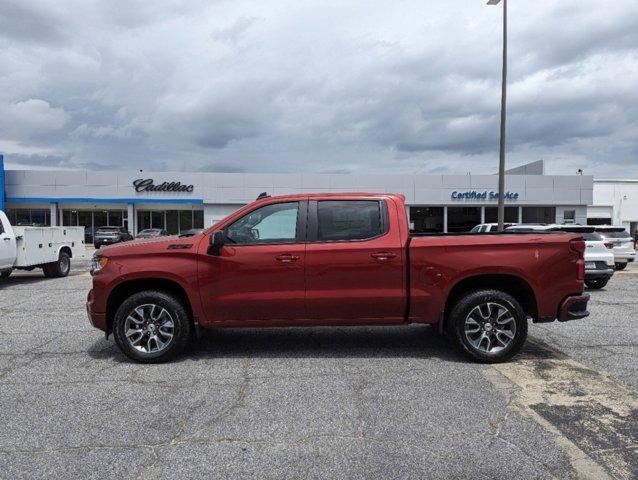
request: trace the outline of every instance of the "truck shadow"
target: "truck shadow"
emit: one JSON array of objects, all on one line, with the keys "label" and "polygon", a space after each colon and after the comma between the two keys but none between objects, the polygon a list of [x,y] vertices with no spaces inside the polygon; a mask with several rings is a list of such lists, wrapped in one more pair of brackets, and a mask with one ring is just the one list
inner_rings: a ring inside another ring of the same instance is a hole
[{"label": "truck shadow", "polygon": [[[240,357],[263,358],[386,358],[437,359],[449,362],[466,363],[470,361],[456,351],[452,345],[432,327],[424,325],[390,327],[318,327],[298,328],[222,329],[204,332],[203,337],[192,343],[183,354],[174,359],[170,363]],[[95,359],[111,358],[118,362],[131,363],[116,347],[111,338],[107,343],[103,338],[95,342],[88,354]]]},{"label": "truck shadow", "polygon": [[[4,279],[0,279],[0,290],[18,286],[34,284],[34,283],[63,281],[63,279],[57,278],[48,278],[44,276],[41,270],[36,270],[32,272],[21,272],[12,274],[10,277]],[[68,276],[84,275],[87,272],[81,271],[71,271]]]},{"label": "truck shadow", "polygon": [[468,362],[465,358],[455,351],[452,345],[432,327],[424,325],[390,327],[318,327],[296,328],[246,329],[222,329],[205,332],[202,338],[191,346],[188,356],[192,359],[198,359],[246,356],[255,357],[326,358],[435,358],[453,362]]}]

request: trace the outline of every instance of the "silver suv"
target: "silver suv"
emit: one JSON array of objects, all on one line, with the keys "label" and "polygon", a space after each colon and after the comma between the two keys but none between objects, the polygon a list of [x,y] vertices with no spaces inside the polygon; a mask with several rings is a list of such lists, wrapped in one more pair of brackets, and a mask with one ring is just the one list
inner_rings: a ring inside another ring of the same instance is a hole
[{"label": "silver suv", "polygon": [[634,246],[634,240],[628,232],[623,227],[601,226],[596,226],[595,231],[601,235],[608,242],[613,243],[613,251],[616,270],[622,270],[626,268],[629,263],[635,261],[636,253]]}]

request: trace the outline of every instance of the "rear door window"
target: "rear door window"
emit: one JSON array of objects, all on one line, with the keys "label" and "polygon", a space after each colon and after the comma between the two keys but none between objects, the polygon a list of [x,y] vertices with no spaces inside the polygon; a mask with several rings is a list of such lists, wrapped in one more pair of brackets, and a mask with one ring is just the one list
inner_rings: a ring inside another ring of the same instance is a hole
[{"label": "rear door window", "polygon": [[372,200],[348,200],[342,201],[324,200],[317,203],[317,241],[354,241],[374,238],[386,233],[386,223],[383,217],[383,211],[381,202]]}]

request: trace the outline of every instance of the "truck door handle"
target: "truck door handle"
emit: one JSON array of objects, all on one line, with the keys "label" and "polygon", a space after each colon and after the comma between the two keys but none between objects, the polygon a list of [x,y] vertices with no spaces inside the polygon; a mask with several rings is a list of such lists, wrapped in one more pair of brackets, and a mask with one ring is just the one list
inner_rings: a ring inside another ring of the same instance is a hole
[{"label": "truck door handle", "polygon": [[10,241],[10,237],[6,237],[2,239],[5,241]]},{"label": "truck door handle", "polygon": [[393,253],[387,252],[378,252],[370,254],[372,255],[370,256],[375,259],[383,261],[395,258],[397,255]]},{"label": "truck door handle", "polygon": [[295,255],[287,254],[282,254],[275,257],[277,261],[281,262],[282,263],[290,263],[298,261],[300,257]]}]

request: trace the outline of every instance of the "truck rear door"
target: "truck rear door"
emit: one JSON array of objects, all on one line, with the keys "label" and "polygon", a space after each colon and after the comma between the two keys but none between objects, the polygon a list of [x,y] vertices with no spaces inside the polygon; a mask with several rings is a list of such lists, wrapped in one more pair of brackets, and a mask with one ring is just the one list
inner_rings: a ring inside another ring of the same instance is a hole
[{"label": "truck rear door", "polygon": [[308,242],[306,248],[306,308],[309,319],[338,323],[400,323],[404,321],[406,294],[404,282],[404,251],[398,226],[396,205],[383,199],[369,199],[335,200],[309,200],[308,229]]}]

